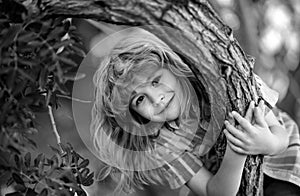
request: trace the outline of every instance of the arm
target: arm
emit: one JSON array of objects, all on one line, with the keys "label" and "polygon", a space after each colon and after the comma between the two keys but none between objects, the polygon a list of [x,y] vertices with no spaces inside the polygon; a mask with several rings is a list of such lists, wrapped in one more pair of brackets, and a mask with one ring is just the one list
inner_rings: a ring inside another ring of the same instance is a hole
[{"label": "arm", "polygon": [[238,154],[231,149],[227,146],[223,161],[217,173],[213,176],[205,167],[201,168],[195,176],[190,180],[186,184],[191,190],[194,193],[198,196],[231,196],[236,195],[239,187],[243,169],[246,158],[245,155]]},{"label": "arm", "polygon": [[[288,134],[284,127],[278,121],[275,116],[273,112],[271,111],[264,117],[265,109],[264,102],[260,101],[259,105],[255,108],[253,102],[251,102],[246,115],[249,118],[243,118],[237,113],[233,111],[233,118],[236,119],[240,126],[240,130],[234,127],[228,122],[225,122],[226,128],[224,132],[228,140],[229,146],[235,151],[242,154],[257,154],[272,155],[277,154],[283,152],[287,148],[288,142]],[[253,118],[253,120],[249,120]]]}]

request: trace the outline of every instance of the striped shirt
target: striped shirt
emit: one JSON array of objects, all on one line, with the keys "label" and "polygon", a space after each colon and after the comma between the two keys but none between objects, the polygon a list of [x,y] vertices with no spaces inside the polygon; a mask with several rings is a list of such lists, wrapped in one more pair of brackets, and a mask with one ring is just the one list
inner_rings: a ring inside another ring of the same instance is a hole
[{"label": "striped shirt", "polygon": [[[175,189],[179,188],[185,184],[189,180],[203,167],[203,163],[201,162],[199,154],[195,147],[202,143],[200,137],[195,135],[191,132],[186,132],[182,134],[183,131],[178,127],[173,127],[169,126],[161,129],[160,134],[156,141],[156,148],[159,155],[164,160],[164,164],[161,169],[167,172],[167,175],[163,176],[168,179],[163,179],[163,181],[167,182],[171,189]],[[196,144],[198,141],[198,145]]]},{"label": "striped shirt", "polygon": [[281,180],[290,182],[300,186],[300,136],[299,129],[296,123],[284,112],[278,110],[274,112],[277,118],[285,127],[289,135],[289,144],[287,150],[278,155],[270,156],[264,156],[263,171],[264,173],[273,178]]},{"label": "striped shirt", "polygon": [[[160,150],[159,155],[165,160],[165,164],[161,167],[167,172],[166,179],[171,189],[179,188],[189,181],[203,166],[203,164],[200,159],[212,146],[207,144],[205,141],[206,135],[206,131],[202,130],[198,127],[198,131],[194,132],[184,131],[173,122],[170,124],[166,124],[166,127],[162,129],[158,139],[156,142]],[[278,179],[291,182],[299,186],[300,186],[300,145],[299,130],[295,122],[285,113],[277,109],[273,109],[274,112],[279,121],[284,125],[289,134],[289,145],[287,151],[275,156],[266,156],[264,159],[263,168],[263,172],[272,177]],[[265,96],[273,96],[277,94],[263,84],[264,88],[261,89],[263,98],[266,100],[272,100],[272,102],[278,98],[274,97],[264,97]],[[273,106],[274,103],[270,103],[269,106]],[[211,141],[210,144],[214,144],[215,141]]]}]

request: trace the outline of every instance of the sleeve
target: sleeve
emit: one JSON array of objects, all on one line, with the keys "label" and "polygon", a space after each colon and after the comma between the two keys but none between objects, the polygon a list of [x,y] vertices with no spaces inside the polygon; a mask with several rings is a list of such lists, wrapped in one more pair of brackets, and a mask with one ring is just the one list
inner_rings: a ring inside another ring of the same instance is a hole
[{"label": "sleeve", "polygon": [[254,74],[255,79],[257,83],[258,88],[260,95],[259,95],[265,102],[267,106],[271,109],[275,106],[279,98],[279,93],[276,91],[270,88],[258,75]]},{"label": "sleeve", "polygon": [[279,154],[271,156],[265,156],[263,162],[262,168],[264,173],[276,179],[290,182],[300,186],[300,166],[299,162],[300,158],[300,135],[299,129],[296,123],[288,114],[278,109],[274,112],[278,120],[284,125],[287,132],[289,136],[289,144],[287,149],[283,152]]},{"label": "sleeve", "polygon": [[166,175],[168,179],[166,179],[171,189],[176,189],[181,187],[186,183],[203,167],[203,163],[193,154],[191,152],[185,151],[176,159],[171,161],[172,162],[167,163],[163,166],[168,175]]}]

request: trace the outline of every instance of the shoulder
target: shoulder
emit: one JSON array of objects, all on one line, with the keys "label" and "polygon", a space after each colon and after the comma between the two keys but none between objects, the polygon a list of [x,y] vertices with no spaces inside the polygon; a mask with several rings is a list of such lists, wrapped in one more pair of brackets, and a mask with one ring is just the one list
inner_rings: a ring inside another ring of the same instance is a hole
[{"label": "shoulder", "polygon": [[[194,177],[203,166],[203,164],[199,158],[193,154],[193,148],[191,148],[190,144],[186,138],[181,135],[164,128],[160,131],[160,135],[155,142],[156,142],[156,148],[159,155],[164,161],[164,165],[159,169],[163,169],[166,173],[165,177],[164,177],[171,189],[175,189],[181,187]],[[179,129],[175,131],[180,131]]]}]

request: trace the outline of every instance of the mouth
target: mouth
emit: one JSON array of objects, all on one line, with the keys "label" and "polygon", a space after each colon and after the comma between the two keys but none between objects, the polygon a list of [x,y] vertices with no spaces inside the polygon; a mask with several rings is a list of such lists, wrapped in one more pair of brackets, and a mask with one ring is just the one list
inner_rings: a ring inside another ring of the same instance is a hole
[{"label": "mouth", "polygon": [[170,104],[173,100],[175,96],[174,92],[171,98],[170,98],[168,102],[161,111],[160,111],[155,115],[158,115],[162,113],[168,108]]}]

